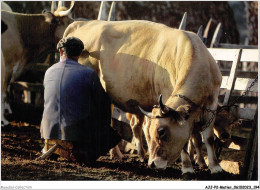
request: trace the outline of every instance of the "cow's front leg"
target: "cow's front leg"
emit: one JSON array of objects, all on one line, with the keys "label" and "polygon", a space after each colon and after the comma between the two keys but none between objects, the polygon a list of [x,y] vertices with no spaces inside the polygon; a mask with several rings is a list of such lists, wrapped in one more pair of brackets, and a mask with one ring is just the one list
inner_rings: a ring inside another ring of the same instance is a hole
[{"label": "cow's front leg", "polygon": [[143,126],[143,130],[146,142],[147,142],[148,150],[149,152],[149,146],[151,138],[149,133],[149,129],[151,122],[151,120],[147,117],[145,115],[144,120],[142,128]]},{"label": "cow's front leg", "polygon": [[194,158],[194,146],[192,142],[192,141],[191,137],[188,142],[188,152],[190,159],[193,165],[195,163]]},{"label": "cow's front leg", "polygon": [[142,136],[142,125],[144,120],[144,116],[134,115],[132,115],[132,117],[130,121],[130,125],[132,129],[133,134],[135,143],[137,150],[140,161],[142,162],[144,161],[145,151],[143,147]]},{"label": "cow's front leg", "polygon": [[206,168],[207,166],[203,157],[202,150],[202,141],[201,134],[199,133],[196,133],[192,134],[192,144],[194,145],[196,152],[197,157],[196,162],[199,166],[201,168]]},{"label": "cow's front leg", "polygon": [[182,173],[183,175],[188,174],[194,174],[194,170],[192,164],[188,153],[187,150],[186,146],[185,146],[182,151],[181,153],[182,167]]},{"label": "cow's front leg", "polygon": [[208,163],[209,163],[208,167],[210,170],[212,174],[221,172],[223,171],[219,164],[215,154],[214,145],[214,134],[212,124],[214,123],[212,122],[211,126],[208,127],[202,132],[204,140],[205,145],[206,145],[208,157]]}]

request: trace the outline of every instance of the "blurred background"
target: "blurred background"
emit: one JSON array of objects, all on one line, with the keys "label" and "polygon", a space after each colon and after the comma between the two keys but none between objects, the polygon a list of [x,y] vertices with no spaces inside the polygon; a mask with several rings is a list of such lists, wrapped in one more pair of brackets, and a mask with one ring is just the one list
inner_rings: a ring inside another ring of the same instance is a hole
[{"label": "blurred background", "polygon": [[[197,31],[201,24],[205,30],[208,21],[212,18],[212,22],[208,36],[207,45],[208,47],[218,23],[222,22],[222,34],[219,42],[222,43],[241,44],[245,44],[245,41],[248,40],[248,45],[258,45],[258,1],[213,1],[209,2],[203,1],[198,2],[192,1],[146,1],[116,1],[116,21],[125,20],[147,20],[165,24],[166,25],[172,27],[178,27],[181,21],[184,12],[187,12],[187,21],[186,30],[197,32]],[[50,11],[51,1],[5,1],[11,7],[14,12],[27,13],[40,13],[45,9]],[[80,18],[95,19],[97,18],[100,5],[100,1],[75,1],[74,18]],[[108,13],[112,2],[110,1],[106,2],[107,13]],[[68,8],[70,5],[70,1],[66,1],[65,4]]]},{"label": "blurred background", "polygon": [[[204,30],[211,19],[211,24],[208,32],[207,39],[204,43],[208,47],[212,47],[213,36],[219,23],[223,25],[216,45],[214,42],[214,47],[220,47],[221,43],[226,44],[246,45],[247,49],[251,46],[256,49],[258,44],[258,1],[210,1],[212,2],[200,1],[198,2],[192,1],[116,1],[115,13],[116,15],[115,21],[130,20],[147,20],[164,24],[170,27],[178,28],[185,12],[187,12],[187,17],[186,30],[196,32],[202,25]],[[21,102],[22,106],[13,107],[17,104],[11,105],[14,112],[15,118],[19,117],[23,120],[29,121],[36,124],[40,122],[43,109],[43,89],[42,84],[45,71],[53,64],[59,60],[59,54],[56,52],[54,61],[49,56],[44,61],[30,65],[24,69],[22,73],[17,80],[26,82],[26,84],[30,83],[40,89],[35,92],[31,91],[31,98],[35,105],[24,104],[24,92],[17,87],[13,87],[16,91],[11,99],[15,99],[15,102]],[[52,2],[50,1],[5,1],[11,8],[14,12],[32,14],[42,13],[43,10],[50,11]],[[76,1],[72,16],[74,19],[78,18],[97,19],[101,1]],[[244,63],[246,70],[257,74],[258,70],[258,64]],[[230,70],[231,64],[220,62],[219,65],[221,69]],[[107,16],[109,13],[112,1],[105,2]],[[70,8],[70,1],[65,1],[65,7]],[[244,68],[241,62],[238,67],[241,71]],[[28,107],[29,115],[23,108]],[[35,112],[35,106],[39,110]],[[242,48],[237,46],[234,48]],[[225,94],[224,90],[221,94]]]}]

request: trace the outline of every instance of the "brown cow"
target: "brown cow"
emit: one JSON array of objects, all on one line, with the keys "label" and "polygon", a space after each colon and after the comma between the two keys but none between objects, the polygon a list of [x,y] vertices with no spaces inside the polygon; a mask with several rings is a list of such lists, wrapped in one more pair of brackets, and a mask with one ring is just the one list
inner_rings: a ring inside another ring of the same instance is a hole
[{"label": "brown cow", "polygon": [[1,10],[1,20],[8,25],[8,29],[1,36],[1,45],[5,66],[5,77],[3,83],[2,96],[3,100],[2,104],[2,120],[5,126],[9,122],[4,118],[3,111],[4,107],[3,102],[8,103],[6,99],[6,95],[7,89],[9,84],[13,82],[19,77],[23,70],[26,65],[38,62],[39,57],[55,46],[59,39],[61,39],[64,31],[69,24],[74,21],[69,16],[74,6],[74,1],[71,6],[68,10],[63,7],[59,7],[54,13],[48,12],[41,14],[25,14],[12,12],[4,10]]}]

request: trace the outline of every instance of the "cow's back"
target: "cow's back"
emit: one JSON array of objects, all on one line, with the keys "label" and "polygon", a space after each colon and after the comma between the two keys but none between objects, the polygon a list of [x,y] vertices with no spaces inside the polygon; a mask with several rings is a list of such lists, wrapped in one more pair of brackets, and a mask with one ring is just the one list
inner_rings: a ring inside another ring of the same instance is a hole
[{"label": "cow's back", "polygon": [[7,62],[9,62],[11,61],[7,61],[16,55],[22,52],[21,43],[21,39],[20,34],[18,30],[18,24],[16,18],[16,14],[15,16],[12,12],[6,11],[1,10],[1,20],[3,20],[8,26],[6,32],[1,35],[1,47],[3,52],[6,56],[5,58]]},{"label": "cow's back", "polygon": [[5,2],[1,2],[1,10],[11,11],[9,12],[13,11],[12,10],[10,6],[6,3]]},{"label": "cow's back", "polygon": [[[164,25],[146,21],[119,21],[115,22],[95,21],[87,22],[74,22],[66,31],[64,36],[69,35],[79,37],[84,43],[85,47],[90,53],[90,59],[82,59],[78,60],[84,65],[87,61],[94,63],[95,68],[99,68],[103,86],[105,87],[113,100],[119,107],[127,111],[133,112],[138,104],[147,109],[151,108],[157,101],[159,94],[163,94],[165,100],[167,100],[175,89],[177,85],[180,90],[185,84],[185,79],[189,79],[189,75],[194,75],[192,69],[199,70],[206,67],[201,65],[203,61],[210,69],[212,62],[209,52],[198,37],[194,34],[175,29],[170,28]],[[199,79],[193,77],[191,80],[195,82]],[[203,49],[200,52],[197,48]],[[100,65],[97,64],[100,59]],[[206,73],[205,78],[208,77]]]}]

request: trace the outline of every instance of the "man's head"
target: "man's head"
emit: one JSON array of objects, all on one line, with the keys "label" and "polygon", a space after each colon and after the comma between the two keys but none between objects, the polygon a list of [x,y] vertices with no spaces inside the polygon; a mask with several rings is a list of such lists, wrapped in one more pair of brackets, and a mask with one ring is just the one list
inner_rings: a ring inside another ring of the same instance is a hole
[{"label": "man's head", "polygon": [[67,38],[62,38],[57,45],[57,48],[61,54],[61,56],[67,56],[68,58],[72,58],[74,59],[79,57],[81,53],[84,48],[84,44],[83,43],[79,38],[73,37],[65,37]]}]

